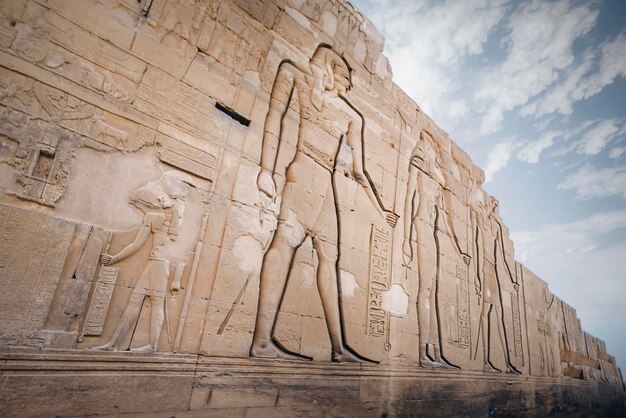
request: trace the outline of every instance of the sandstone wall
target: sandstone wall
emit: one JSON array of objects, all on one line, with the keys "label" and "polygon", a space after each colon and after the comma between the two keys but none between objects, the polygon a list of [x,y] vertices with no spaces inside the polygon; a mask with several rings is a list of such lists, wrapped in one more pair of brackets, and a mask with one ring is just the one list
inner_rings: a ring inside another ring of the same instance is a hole
[{"label": "sandstone wall", "polygon": [[[492,197],[482,190],[483,172],[393,81],[380,33],[350,4],[340,0],[84,0],[11,0],[0,2],[0,346],[5,354],[0,380],[19,383],[24,391],[2,395],[14,411],[36,414],[22,407],[33,382],[16,370],[46,370],[51,354],[62,352],[69,371],[85,363],[88,370],[104,369],[114,376],[118,362],[158,364],[187,364],[189,358],[243,358],[241,367],[259,371],[255,358],[269,359],[309,370],[330,362],[357,362],[388,383],[387,370],[434,369],[428,377],[465,372],[488,379],[504,374],[550,378],[569,388],[573,379],[592,381],[623,394],[622,375],[601,340],[584,332],[573,308],[553,295],[547,284],[515,260],[514,247]],[[195,396],[206,397],[204,389],[234,385],[191,374]],[[396,389],[374,398],[379,412],[386,401],[408,397]],[[185,411],[190,403],[170,407]]]}]

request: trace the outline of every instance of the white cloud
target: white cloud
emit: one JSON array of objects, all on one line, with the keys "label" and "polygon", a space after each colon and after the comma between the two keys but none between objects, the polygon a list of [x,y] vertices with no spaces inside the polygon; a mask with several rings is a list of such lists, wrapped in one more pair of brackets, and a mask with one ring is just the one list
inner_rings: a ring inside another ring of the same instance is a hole
[{"label": "white cloud", "polygon": [[571,255],[592,252],[601,244],[604,235],[619,229],[626,228],[626,210],[595,214],[582,220],[560,224],[548,224],[536,230],[512,232],[511,237],[515,244],[516,252],[520,259],[524,261],[537,254],[554,254],[559,253]]},{"label": "white cloud", "polygon": [[537,163],[542,152],[553,145],[556,138],[562,135],[562,132],[558,131],[548,131],[541,135],[539,139],[530,142],[524,145],[522,149],[517,153],[517,158],[522,161],[533,164]]},{"label": "white cloud", "polygon": [[614,147],[609,153],[609,158],[614,159],[618,159],[625,151],[626,153],[626,147]]},{"label": "white cloud", "polygon": [[547,114],[557,112],[567,116],[573,112],[573,104],[581,100],[586,99],[600,92],[607,86],[613,83],[616,78],[626,76],[626,34],[622,34],[604,42],[596,48],[586,50],[579,62],[566,69],[563,79],[559,84],[551,88],[549,92],[523,107],[521,111],[521,115],[538,117]]},{"label": "white cloud", "polygon": [[553,157],[562,156],[574,151],[583,155],[594,155],[600,152],[612,141],[617,137],[625,133],[626,129],[626,125],[615,119],[596,120],[584,120],[579,125],[569,129],[559,130],[552,130],[544,132],[538,139],[528,142],[521,148],[517,154],[517,158],[522,161],[532,164],[539,162],[541,156],[544,150],[548,149],[558,142],[571,141],[555,150],[550,154]]},{"label": "white cloud", "polygon": [[585,35],[596,23],[598,12],[584,4],[576,5],[567,0],[554,2],[545,2],[535,1],[521,5],[512,15],[508,24],[509,34],[503,41],[509,48],[509,54],[503,62],[491,68],[484,76],[481,86],[476,93],[476,99],[485,101],[488,105],[481,127],[481,134],[486,135],[500,130],[504,113],[527,103],[529,99],[541,93],[559,78],[561,71],[567,69],[575,60],[574,53],[572,48],[574,41]]},{"label": "white cloud", "polygon": [[591,50],[589,50],[583,55],[582,62],[567,69],[563,77],[563,81],[549,89],[545,94],[523,107],[520,112],[524,116],[532,116],[539,117],[548,114],[557,112],[567,116],[573,112],[573,103],[581,98],[574,99],[574,96],[577,89],[586,74],[591,70],[594,63],[595,53]]},{"label": "white cloud", "polygon": [[598,71],[583,80],[579,87],[574,93],[574,99],[581,99],[590,97],[598,93],[606,86],[613,83],[614,79],[621,76],[622,77],[626,76],[626,33],[622,33],[621,35],[612,40],[604,42],[601,46],[601,57]]},{"label": "white cloud", "polygon": [[565,190],[575,190],[579,199],[587,199],[620,195],[626,200],[626,166],[616,167],[610,167],[598,169],[591,165],[587,164],[575,173],[567,177],[558,187]]},{"label": "white cloud", "polygon": [[490,182],[493,178],[494,174],[504,168],[508,163],[512,154],[521,145],[514,140],[516,139],[509,139],[499,143],[493,147],[488,156],[488,159],[485,170],[485,182]]},{"label": "white cloud", "polygon": [[577,153],[585,155],[595,155],[602,151],[607,144],[613,139],[620,130],[618,123],[615,119],[610,119],[606,120],[603,120],[594,127],[588,130],[577,143]]},{"label": "white cloud", "polygon": [[467,2],[449,0],[433,5],[429,0],[371,1],[360,1],[354,2],[366,10],[367,15],[385,36],[385,53],[389,58],[394,74],[394,81],[416,100],[422,109],[433,117],[443,127],[468,113],[468,107],[464,99],[459,99],[458,91],[463,84],[467,68],[458,66],[466,57],[481,54],[491,32],[504,16],[508,6],[507,0],[482,0]]}]

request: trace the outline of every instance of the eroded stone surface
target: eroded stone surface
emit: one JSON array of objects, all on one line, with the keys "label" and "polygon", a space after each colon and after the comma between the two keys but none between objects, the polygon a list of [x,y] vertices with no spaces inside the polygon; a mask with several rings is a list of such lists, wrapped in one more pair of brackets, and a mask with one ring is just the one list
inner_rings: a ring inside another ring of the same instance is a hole
[{"label": "eroded stone surface", "polygon": [[[342,0],[84,0],[79,5],[68,1],[17,0],[0,2],[0,348],[3,352],[0,397],[7,406],[2,415],[46,415],[42,387],[67,387],[53,413],[64,415],[175,412],[182,414],[317,416],[358,411],[362,415],[429,413],[443,388],[436,378],[450,372],[450,410],[467,398],[494,391],[500,395],[476,403],[475,413],[486,413],[490,401],[517,414],[550,413],[571,402],[576,411],[587,411],[585,401],[620,407],[624,391],[621,373],[603,341],[584,332],[573,308],[551,293],[548,285],[515,260],[514,245],[498,212],[498,201],[482,189],[483,172],[393,81],[380,34],[351,4]],[[312,375],[308,381],[273,378],[275,383],[261,387],[258,378],[276,363],[287,373]],[[136,385],[145,385],[143,371],[160,377],[135,400],[125,394],[116,405],[110,397]],[[91,387],[104,397],[68,402],[81,387]],[[496,388],[510,379],[531,382],[528,388],[508,390]],[[216,357],[233,359],[222,372],[214,368]],[[307,399],[326,405],[320,410],[307,408]],[[250,370],[245,380],[230,379],[242,370]],[[80,378],[58,373],[58,363]],[[563,399],[548,387],[554,384],[563,388]],[[129,381],[121,383],[119,371],[128,370]],[[341,369],[328,363],[360,363]],[[506,399],[522,396],[517,406]],[[36,378],[22,371],[39,370]],[[64,349],[62,359],[50,355]],[[548,401],[538,406],[537,395]]]}]

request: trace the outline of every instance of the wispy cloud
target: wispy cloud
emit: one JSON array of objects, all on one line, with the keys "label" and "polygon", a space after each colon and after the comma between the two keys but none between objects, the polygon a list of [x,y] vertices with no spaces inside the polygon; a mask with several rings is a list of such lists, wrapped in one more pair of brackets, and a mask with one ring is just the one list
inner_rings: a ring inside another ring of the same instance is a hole
[{"label": "wispy cloud", "polygon": [[565,181],[559,184],[558,187],[565,190],[574,190],[577,194],[577,198],[585,200],[596,198],[608,197],[618,195],[626,200],[626,166],[613,167],[609,167],[597,169],[593,165],[587,164],[573,174],[568,176]]},{"label": "wispy cloud", "polygon": [[514,232],[511,236],[515,243],[516,255],[523,261],[536,254],[554,254],[558,253],[569,254],[577,254],[590,252],[594,250],[600,245],[605,234],[619,229],[626,228],[626,210],[595,214],[579,221],[560,224],[549,224],[535,230]]},{"label": "wispy cloud", "polygon": [[557,138],[564,134],[560,131],[549,131],[544,133],[543,133],[539,139],[530,142],[524,145],[518,153],[517,158],[522,161],[533,164],[538,162],[541,154],[544,150],[552,146]]},{"label": "wispy cloud", "polygon": [[609,158],[613,159],[617,159],[626,152],[626,147],[614,147],[609,153]]},{"label": "wispy cloud", "polygon": [[481,54],[491,32],[502,19],[509,8],[509,3],[504,0],[482,0],[467,2],[449,0],[434,4],[426,0],[401,0],[391,2],[366,1],[357,3],[365,3],[368,16],[384,34],[386,39],[385,52],[389,59],[394,71],[394,80],[430,114],[442,123],[464,116],[468,110],[467,100],[457,93],[464,83],[463,74],[468,68],[458,65],[467,57]]},{"label": "wispy cloud", "polygon": [[489,182],[493,180],[494,174],[504,168],[508,163],[513,153],[520,145],[515,138],[510,138],[495,145],[489,153],[486,167],[484,171],[485,173],[485,182]]},{"label": "wispy cloud", "polygon": [[602,151],[605,147],[620,131],[618,121],[614,119],[609,119],[607,120],[603,120],[594,127],[588,130],[577,143],[577,153],[585,155],[595,155]]},{"label": "wispy cloud", "polygon": [[508,47],[509,53],[502,63],[494,66],[484,75],[481,87],[476,91],[476,98],[487,102],[486,114],[481,122],[481,133],[486,135],[500,130],[505,112],[527,103],[529,99],[541,93],[559,78],[560,72],[568,68],[575,60],[573,43],[591,30],[596,23],[598,12],[589,5],[583,4],[576,5],[572,2],[565,0],[554,2],[544,2],[536,1],[522,4],[511,16],[508,25],[509,34],[503,41]]},{"label": "wispy cloud", "polygon": [[537,117],[552,113],[559,113],[565,115],[571,114],[575,103],[593,96],[599,93],[607,86],[613,83],[617,78],[626,76],[626,34],[623,33],[616,37],[605,41],[597,47],[586,49],[578,61],[566,69],[559,83],[551,88],[548,92],[525,106],[521,110],[521,115]]}]

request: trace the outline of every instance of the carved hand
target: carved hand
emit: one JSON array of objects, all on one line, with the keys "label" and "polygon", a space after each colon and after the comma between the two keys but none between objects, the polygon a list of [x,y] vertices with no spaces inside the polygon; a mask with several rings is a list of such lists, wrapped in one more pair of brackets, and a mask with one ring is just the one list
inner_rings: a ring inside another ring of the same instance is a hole
[{"label": "carved hand", "polygon": [[514,283],[513,285],[516,292],[519,292],[519,285],[518,283]]},{"label": "carved hand", "polygon": [[181,285],[180,281],[173,281],[171,285],[170,289],[172,293],[176,293],[181,289]]},{"label": "carved hand", "polygon": [[385,219],[388,224],[393,228],[395,228],[398,218],[399,220],[399,215],[387,210],[384,210]]},{"label": "carved hand", "polygon": [[469,266],[471,261],[471,257],[467,254],[463,253],[461,253],[463,260],[464,263],[468,266]]},{"label": "carved hand", "polygon": [[117,263],[118,261],[116,258],[116,257],[106,254],[101,254],[100,259],[100,264],[107,266],[112,265]]},{"label": "carved hand", "polygon": [[274,198],[275,194],[276,187],[273,179],[271,174],[268,170],[262,169],[257,179],[257,185],[258,189],[262,192],[269,198]]}]

